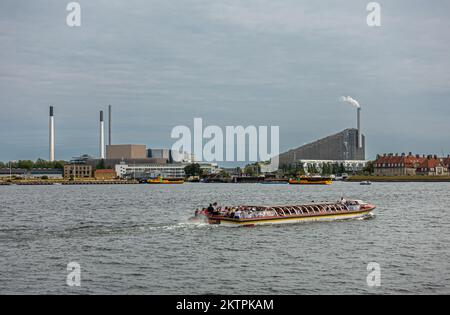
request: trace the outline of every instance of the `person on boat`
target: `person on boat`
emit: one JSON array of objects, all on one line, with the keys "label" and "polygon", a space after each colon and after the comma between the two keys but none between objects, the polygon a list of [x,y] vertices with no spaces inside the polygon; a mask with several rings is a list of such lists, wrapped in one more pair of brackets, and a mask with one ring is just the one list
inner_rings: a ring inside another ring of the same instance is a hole
[{"label": "person on boat", "polygon": [[212,204],[211,203],[207,209],[207,213],[209,214],[212,214],[215,210]]},{"label": "person on boat", "polygon": [[211,205],[209,206],[212,206],[212,210],[213,209],[211,213],[214,215],[220,215],[221,209],[222,208],[218,207],[218,203],[216,202],[215,202]]}]

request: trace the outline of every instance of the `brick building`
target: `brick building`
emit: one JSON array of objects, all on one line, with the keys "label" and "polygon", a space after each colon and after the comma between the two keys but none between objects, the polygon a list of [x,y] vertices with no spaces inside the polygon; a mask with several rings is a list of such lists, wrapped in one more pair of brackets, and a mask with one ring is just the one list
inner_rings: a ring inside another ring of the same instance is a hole
[{"label": "brick building", "polygon": [[111,169],[99,169],[94,172],[94,175],[95,179],[100,180],[113,180],[117,178],[117,175],[115,171]]},{"label": "brick building", "polygon": [[68,164],[64,165],[64,178],[89,178],[93,176],[93,169],[91,165],[83,164]]}]

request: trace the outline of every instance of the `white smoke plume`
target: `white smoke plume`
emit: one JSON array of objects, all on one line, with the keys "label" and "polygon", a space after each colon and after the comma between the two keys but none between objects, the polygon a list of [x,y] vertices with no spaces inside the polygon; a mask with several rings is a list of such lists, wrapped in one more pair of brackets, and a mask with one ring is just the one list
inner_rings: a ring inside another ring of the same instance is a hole
[{"label": "white smoke plume", "polygon": [[358,101],[357,101],[351,97],[349,96],[342,96],[340,99],[341,103],[342,102],[348,103],[357,108],[361,108],[361,107]]}]

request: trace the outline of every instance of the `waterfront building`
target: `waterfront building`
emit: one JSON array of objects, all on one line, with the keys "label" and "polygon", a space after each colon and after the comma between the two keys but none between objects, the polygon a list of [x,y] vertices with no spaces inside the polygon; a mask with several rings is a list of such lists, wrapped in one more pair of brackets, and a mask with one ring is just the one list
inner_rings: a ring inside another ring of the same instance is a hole
[{"label": "waterfront building", "polygon": [[68,164],[64,165],[64,178],[68,179],[69,178],[91,178],[93,175],[93,168],[91,165],[85,164]]},{"label": "waterfront building", "polygon": [[429,156],[421,155],[414,155],[410,152],[408,155],[404,154],[385,154],[382,156],[378,156],[374,163],[375,176],[412,176],[416,175],[433,176],[449,176],[449,166],[450,158],[440,158],[435,155],[427,155]]},{"label": "waterfront building", "polygon": [[429,157],[421,163],[419,167],[417,168],[416,173],[417,175],[434,176],[447,176],[449,175],[449,171],[448,166],[444,165],[444,163],[443,159],[440,159],[435,157],[433,158]]},{"label": "waterfront building", "polygon": [[[185,178],[186,176],[184,169],[189,163],[156,164],[132,164],[120,163],[115,166],[115,170],[118,177],[123,178],[131,178],[144,179],[160,177],[171,179],[176,178]],[[199,162],[200,168],[204,174],[210,174],[217,173],[219,169],[217,163],[209,163]]]},{"label": "waterfront building", "polygon": [[447,157],[443,159],[443,163],[447,168],[450,174],[450,156],[447,156]]},{"label": "waterfront building", "polygon": [[[308,160],[313,161],[365,161],[365,136],[361,134],[360,138],[358,129],[354,129],[350,128],[338,133],[288,151],[279,155],[279,163],[280,167],[294,165]],[[356,162],[355,164],[359,164],[362,162]]]},{"label": "waterfront building", "polygon": [[411,176],[416,175],[416,172],[420,165],[424,162],[426,158],[419,155],[413,155],[410,153],[407,155],[403,153],[402,155],[396,154],[396,155],[392,154],[385,154],[382,156],[378,156],[374,163],[374,169],[375,175],[380,176]]},{"label": "waterfront building", "polygon": [[109,169],[97,169],[99,170],[95,170],[94,175],[95,179],[100,180],[112,180],[116,179],[117,175],[115,170]]},{"label": "waterfront building", "polygon": [[185,174],[184,169],[186,165],[182,164],[136,164],[132,165],[124,164],[118,164],[115,166],[115,170],[118,177],[123,178],[129,178],[146,179],[160,177],[171,179],[176,178],[185,178]]},{"label": "waterfront building", "polygon": [[299,165],[303,166],[304,170],[307,172],[308,166],[312,166],[320,172],[323,169],[324,165],[328,165],[332,166],[335,165],[342,166],[346,172],[354,172],[363,171],[369,163],[369,160],[319,160],[299,159],[295,165],[299,166]]}]

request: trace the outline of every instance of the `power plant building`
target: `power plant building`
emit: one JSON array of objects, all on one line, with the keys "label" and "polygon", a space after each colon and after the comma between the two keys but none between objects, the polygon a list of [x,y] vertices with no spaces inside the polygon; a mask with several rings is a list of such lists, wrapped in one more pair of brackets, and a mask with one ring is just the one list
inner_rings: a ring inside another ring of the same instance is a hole
[{"label": "power plant building", "polygon": [[127,160],[140,159],[147,159],[147,150],[146,145],[124,144],[126,145],[107,145],[107,151],[106,158],[110,160],[116,159],[119,160],[123,159]]},{"label": "power plant building", "polygon": [[282,154],[279,157],[279,165],[282,166],[292,165],[306,160],[311,161],[331,161],[335,162],[354,161],[365,161],[365,139],[364,135],[359,136],[358,129],[346,129],[346,130],[305,145]]}]

